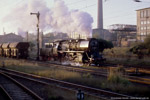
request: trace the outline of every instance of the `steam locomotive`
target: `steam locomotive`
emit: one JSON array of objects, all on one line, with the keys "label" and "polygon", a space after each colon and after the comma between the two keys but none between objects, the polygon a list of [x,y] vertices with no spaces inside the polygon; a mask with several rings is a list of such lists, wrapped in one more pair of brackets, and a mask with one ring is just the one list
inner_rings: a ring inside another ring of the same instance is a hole
[{"label": "steam locomotive", "polygon": [[52,59],[57,60],[66,60],[78,62],[81,62],[85,64],[85,63],[89,64],[93,64],[98,65],[104,62],[105,60],[102,56],[99,51],[100,51],[99,43],[97,39],[93,38],[89,39],[78,39],[66,40],[62,40],[49,43],[45,43],[45,47],[40,49],[40,56],[42,59],[43,60],[48,60]]},{"label": "steam locomotive", "polygon": [[[85,64],[85,63],[89,64],[93,64],[98,65],[104,62],[105,60],[102,56],[99,51],[100,51],[100,47],[99,43],[97,39],[92,38],[90,39],[79,39],[65,40],[61,40],[49,43],[45,43],[45,47],[40,49],[40,58],[43,60],[51,60],[51,59],[63,61],[61,60],[67,60],[77,62],[81,62]],[[28,58],[29,54],[28,53],[29,46],[29,42],[16,42],[14,43],[6,43],[0,44],[0,56],[4,57],[21,58]]]}]

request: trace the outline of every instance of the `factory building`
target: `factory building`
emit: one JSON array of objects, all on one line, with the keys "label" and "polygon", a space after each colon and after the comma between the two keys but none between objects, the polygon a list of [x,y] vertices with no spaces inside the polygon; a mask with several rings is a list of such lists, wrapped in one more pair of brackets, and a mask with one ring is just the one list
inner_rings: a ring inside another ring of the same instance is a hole
[{"label": "factory building", "polygon": [[144,41],[145,37],[148,35],[150,35],[150,7],[148,8],[146,8],[137,10],[137,37],[138,41]]},{"label": "factory building", "polygon": [[114,25],[110,25],[109,28],[109,33],[110,31],[113,35],[113,37],[112,37],[114,41],[112,41],[114,45],[115,46],[124,47],[128,47],[132,45],[132,44],[136,42],[136,25],[122,24],[112,24]]}]

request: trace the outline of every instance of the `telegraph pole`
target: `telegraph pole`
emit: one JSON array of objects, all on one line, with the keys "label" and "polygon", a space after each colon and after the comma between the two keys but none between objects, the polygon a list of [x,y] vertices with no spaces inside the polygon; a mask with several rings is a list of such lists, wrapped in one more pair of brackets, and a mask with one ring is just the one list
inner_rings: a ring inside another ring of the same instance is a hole
[{"label": "telegraph pole", "polygon": [[38,22],[37,25],[37,60],[39,60],[39,21],[40,13],[39,12],[37,13],[29,13],[32,15],[36,15],[37,17]]}]

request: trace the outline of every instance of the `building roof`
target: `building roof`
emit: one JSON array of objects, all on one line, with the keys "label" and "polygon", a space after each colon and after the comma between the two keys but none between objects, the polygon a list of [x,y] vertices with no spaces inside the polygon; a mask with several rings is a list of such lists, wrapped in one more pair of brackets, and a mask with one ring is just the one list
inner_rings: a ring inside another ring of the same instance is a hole
[{"label": "building roof", "polygon": [[13,33],[8,33],[10,34],[0,35],[0,43],[4,43],[13,42],[22,42],[23,40],[24,39],[20,36]]},{"label": "building roof", "polygon": [[143,10],[150,9],[150,7],[146,8],[144,8],[136,10],[137,11]]}]

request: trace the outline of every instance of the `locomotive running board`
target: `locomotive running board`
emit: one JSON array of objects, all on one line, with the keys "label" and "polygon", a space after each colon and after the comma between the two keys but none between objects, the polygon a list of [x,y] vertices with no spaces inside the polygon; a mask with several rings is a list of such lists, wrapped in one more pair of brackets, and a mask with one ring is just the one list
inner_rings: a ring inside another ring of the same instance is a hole
[{"label": "locomotive running board", "polygon": [[65,53],[63,52],[69,53],[67,52],[72,53],[83,53],[85,51],[57,51],[60,53]]}]

